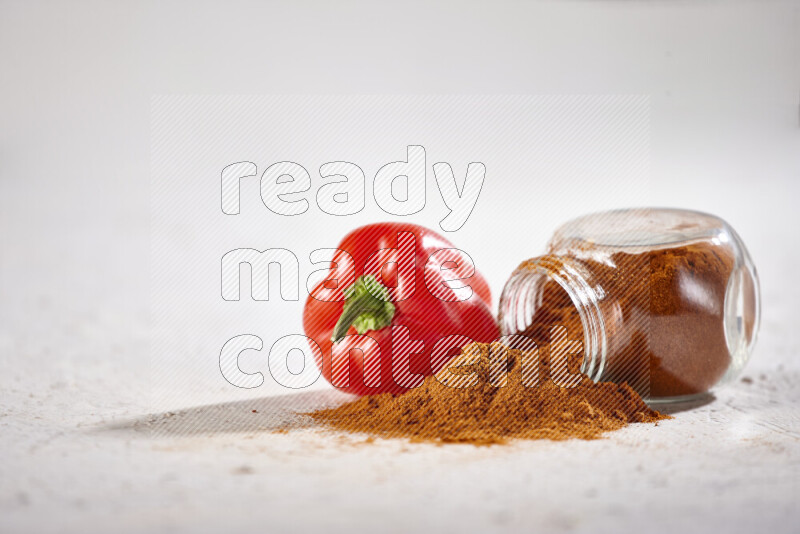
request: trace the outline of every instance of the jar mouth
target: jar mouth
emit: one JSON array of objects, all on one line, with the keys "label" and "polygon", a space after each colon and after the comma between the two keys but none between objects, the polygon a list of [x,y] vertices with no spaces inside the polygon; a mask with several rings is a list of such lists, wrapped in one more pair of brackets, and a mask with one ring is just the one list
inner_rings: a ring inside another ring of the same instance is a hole
[{"label": "jar mouth", "polygon": [[547,283],[555,282],[567,296],[578,315],[583,333],[583,362],[580,371],[594,381],[598,381],[604,371],[607,351],[606,328],[599,306],[600,295],[588,282],[588,275],[583,272],[580,265],[562,257],[542,256],[528,261],[515,271],[505,286],[501,297],[500,322],[501,329],[504,335],[520,333],[532,326],[536,315],[543,307],[544,290]]}]

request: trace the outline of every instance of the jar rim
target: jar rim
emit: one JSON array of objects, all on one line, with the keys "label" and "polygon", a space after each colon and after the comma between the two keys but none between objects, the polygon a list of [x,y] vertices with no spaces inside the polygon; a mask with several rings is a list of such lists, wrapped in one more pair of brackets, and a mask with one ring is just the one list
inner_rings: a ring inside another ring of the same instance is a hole
[{"label": "jar rim", "polygon": [[[518,333],[531,324],[536,308],[537,291],[542,281],[551,280],[559,285],[565,292],[578,313],[583,331],[583,361],[581,372],[596,382],[602,375],[605,367],[608,348],[605,323],[599,305],[602,296],[589,282],[589,276],[578,262],[562,256],[552,255],[543,255],[526,261],[515,270],[504,288],[501,298],[501,307],[499,311],[501,329],[504,335]],[[509,305],[510,309],[504,310],[502,303]]]}]

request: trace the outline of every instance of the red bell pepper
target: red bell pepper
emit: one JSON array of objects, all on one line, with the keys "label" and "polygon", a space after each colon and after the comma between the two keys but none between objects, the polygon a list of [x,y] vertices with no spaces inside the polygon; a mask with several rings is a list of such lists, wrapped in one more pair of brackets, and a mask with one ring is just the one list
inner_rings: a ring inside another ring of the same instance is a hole
[{"label": "red bell pepper", "polygon": [[499,336],[498,326],[491,312],[491,297],[488,283],[474,268],[471,258],[438,234],[417,225],[401,223],[381,223],[360,227],[346,236],[336,250],[328,276],[312,290],[306,302],[303,319],[306,335],[316,343],[311,345],[317,364],[328,381],[341,390],[361,395],[389,392],[397,394],[419,385],[426,376],[436,373],[468,342],[491,342]]}]

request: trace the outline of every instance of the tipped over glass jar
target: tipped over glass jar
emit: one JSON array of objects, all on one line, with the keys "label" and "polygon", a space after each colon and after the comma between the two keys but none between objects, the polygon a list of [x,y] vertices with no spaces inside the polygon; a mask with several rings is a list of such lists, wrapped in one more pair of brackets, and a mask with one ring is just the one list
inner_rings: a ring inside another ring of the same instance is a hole
[{"label": "tipped over glass jar", "polygon": [[545,346],[553,326],[565,327],[570,339],[582,341],[582,372],[595,381],[626,382],[650,403],[692,400],[737,377],[751,355],[759,325],[760,308],[759,285],[755,267],[740,237],[725,221],[712,215],[678,209],[632,209],[597,213],[574,219],[558,228],[549,242],[546,254],[524,261],[511,275],[500,298],[500,324],[504,334],[522,334]]}]

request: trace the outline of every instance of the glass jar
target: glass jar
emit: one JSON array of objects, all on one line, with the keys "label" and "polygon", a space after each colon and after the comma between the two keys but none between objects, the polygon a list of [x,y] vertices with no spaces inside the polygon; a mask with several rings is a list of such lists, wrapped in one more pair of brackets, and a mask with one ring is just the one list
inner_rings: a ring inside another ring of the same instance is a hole
[{"label": "glass jar", "polygon": [[673,402],[693,399],[737,377],[751,355],[759,325],[760,303],[758,279],[752,260],[737,233],[723,219],[703,213],[672,209],[630,209],[597,213],[577,218],[559,227],[550,241],[546,254],[523,262],[506,283],[500,301],[500,323],[503,334],[524,334],[541,346],[546,345],[553,326],[565,327],[571,340],[582,340],[579,370],[595,381],[626,382],[650,402]]}]

